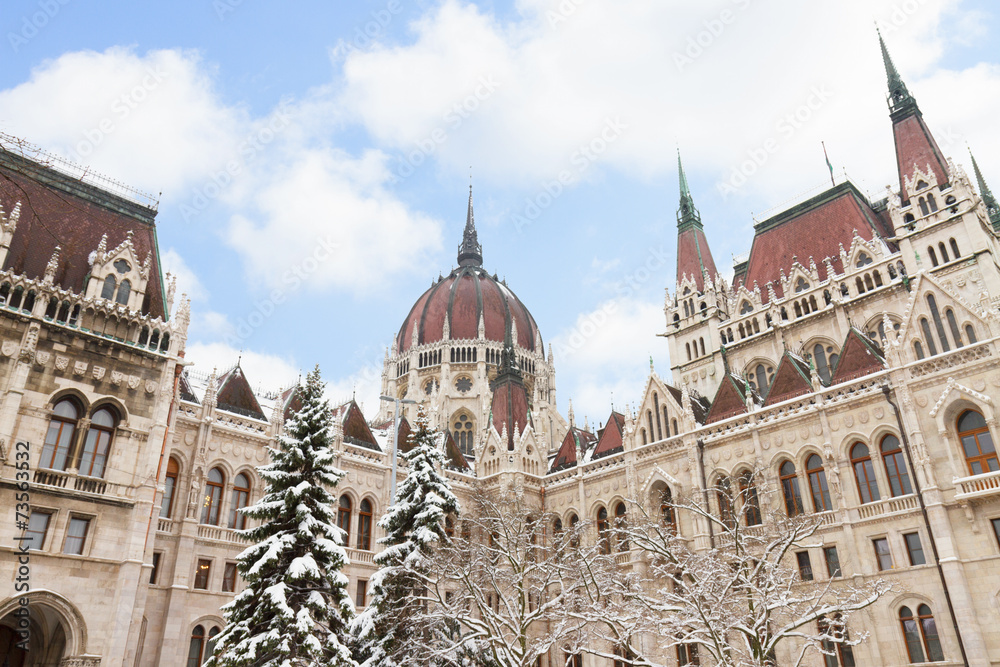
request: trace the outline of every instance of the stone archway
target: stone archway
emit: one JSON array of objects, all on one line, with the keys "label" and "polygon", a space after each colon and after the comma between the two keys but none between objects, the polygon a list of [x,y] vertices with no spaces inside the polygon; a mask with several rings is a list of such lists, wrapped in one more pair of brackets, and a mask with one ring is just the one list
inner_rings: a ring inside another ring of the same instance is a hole
[{"label": "stone archway", "polygon": [[[7,600],[0,604],[0,650],[8,644],[13,648],[0,663],[1,667],[58,667],[77,666],[98,667],[101,660],[100,656],[86,656],[86,628],[78,611],[67,601],[54,593],[39,591],[27,594],[29,603],[25,611],[16,598]],[[16,647],[20,640],[19,631],[25,628],[29,631],[28,648],[26,652]]]}]

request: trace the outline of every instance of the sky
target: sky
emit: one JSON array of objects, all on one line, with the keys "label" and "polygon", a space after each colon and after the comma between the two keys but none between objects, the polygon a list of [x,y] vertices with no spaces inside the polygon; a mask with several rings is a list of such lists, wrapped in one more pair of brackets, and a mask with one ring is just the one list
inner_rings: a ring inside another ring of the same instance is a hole
[{"label": "sky", "polygon": [[731,276],[732,259],[750,250],[754,223],[829,185],[824,143],[838,181],[848,178],[876,200],[893,180],[895,160],[876,25],[944,153],[970,170],[969,147],[995,190],[1000,190],[1000,15],[994,2],[958,0],[843,0],[834,4],[776,1],[521,0],[514,2],[376,0],[274,3],[229,0],[159,3],[69,0],[8,1],[0,21],[0,130],[151,195],[158,200],[157,233],[163,264],[193,301],[187,356],[203,372],[240,362],[253,385],[275,391],[319,363],[335,398],[355,395],[374,416],[384,353],[419,294],[455,266],[471,177],[485,267],[502,277],[532,313],[555,357],[559,409],[572,397],[577,420],[603,421],[611,408],[639,402],[651,362],[662,377],[670,375],[664,331],[664,290],[675,285],[678,149],[718,267]]}]

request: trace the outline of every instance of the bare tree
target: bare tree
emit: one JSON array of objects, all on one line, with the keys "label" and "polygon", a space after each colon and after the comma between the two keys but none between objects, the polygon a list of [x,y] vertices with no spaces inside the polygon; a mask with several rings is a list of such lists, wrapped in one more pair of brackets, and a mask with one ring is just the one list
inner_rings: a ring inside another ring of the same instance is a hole
[{"label": "bare tree", "polygon": [[586,619],[584,615],[566,614],[567,609],[582,610],[590,596],[587,590],[603,577],[593,573],[606,570],[614,560],[598,553],[598,547],[582,546],[579,526],[559,527],[554,515],[543,513],[520,497],[504,497],[479,487],[473,492],[469,506],[463,508],[463,520],[458,534],[435,548],[422,570],[413,573],[422,579],[422,610],[415,621],[423,627],[421,664],[466,665],[488,665],[498,667],[535,667],[539,656],[568,644],[576,644]]},{"label": "bare tree", "polygon": [[[583,608],[576,616],[589,622],[578,643],[579,649],[635,666],[652,667],[667,664],[712,664],[730,667],[773,667],[779,646],[799,664],[813,650],[840,660],[837,664],[854,665],[852,647],[868,637],[860,628],[846,630],[851,614],[871,605],[890,589],[880,578],[859,584],[838,575],[821,582],[805,581],[795,562],[795,552],[822,545],[812,539],[822,522],[813,515],[790,516],[778,511],[763,515],[756,483],[759,475],[749,473],[740,479],[735,494],[728,481],[695,497],[676,501],[667,497],[654,501],[658,506],[650,513],[643,503],[631,502],[630,522],[621,522],[613,529],[619,545],[627,545],[636,552],[634,571],[601,580],[593,589],[602,591],[600,603]],[[679,536],[676,527],[681,518],[689,525],[700,526],[704,543],[696,548],[692,540]]]}]

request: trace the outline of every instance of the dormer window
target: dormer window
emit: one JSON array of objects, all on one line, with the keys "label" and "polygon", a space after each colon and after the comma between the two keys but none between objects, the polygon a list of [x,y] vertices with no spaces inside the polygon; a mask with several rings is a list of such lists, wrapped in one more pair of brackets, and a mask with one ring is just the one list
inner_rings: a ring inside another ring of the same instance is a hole
[{"label": "dormer window", "polygon": [[116,271],[121,274],[127,273],[131,269],[130,264],[126,260],[122,259],[117,259],[113,264]]},{"label": "dormer window", "polygon": [[104,280],[101,294],[101,298],[111,300],[114,296],[117,285],[114,275],[109,274]]},{"label": "dormer window", "polygon": [[127,305],[131,289],[131,284],[129,280],[125,278],[119,286],[117,295],[116,302],[123,305]]}]

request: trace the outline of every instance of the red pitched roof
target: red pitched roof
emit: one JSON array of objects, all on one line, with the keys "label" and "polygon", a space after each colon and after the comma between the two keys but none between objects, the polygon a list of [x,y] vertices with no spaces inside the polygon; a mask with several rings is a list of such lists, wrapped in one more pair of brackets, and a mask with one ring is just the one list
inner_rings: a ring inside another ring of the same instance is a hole
[{"label": "red pitched roof", "polygon": [[831,379],[831,384],[837,384],[880,371],[885,368],[884,358],[880,349],[869,337],[852,326],[849,330]]},{"label": "red pitched roof", "polygon": [[550,468],[550,472],[555,472],[559,470],[577,465],[577,446],[580,445],[585,455],[596,439],[595,435],[587,431],[574,427],[570,427],[567,432]]},{"label": "red pitched roof", "polygon": [[507,432],[507,445],[509,450],[514,449],[514,442],[515,428],[517,433],[521,433],[530,421],[527,394],[524,386],[519,380],[507,375],[501,375],[498,382],[491,388],[493,394],[491,408],[494,428],[501,435],[506,426]]},{"label": "red pitched roof", "polygon": [[768,297],[764,284],[773,280],[776,294],[781,297],[780,273],[783,269],[787,277],[795,257],[803,265],[807,265],[811,256],[815,261],[820,280],[826,280],[827,272],[823,260],[830,256],[835,271],[842,272],[839,250],[841,243],[845,249],[850,247],[855,229],[864,240],[871,240],[876,233],[883,236],[889,234],[882,220],[866,201],[863,195],[850,183],[843,183],[757,225],[745,276],[735,284],[744,284],[752,291],[755,281],[761,289],[762,300],[767,303]]},{"label": "red pitched roof", "polygon": [[742,378],[736,377],[730,374],[725,374],[706,417],[704,424],[716,422],[746,411],[745,397]]},{"label": "red pitched roof", "polygon": [[335,411],[334,417],[342,416],[344,440],[353,444],[379,451],[381,450],[357,403],[352,399]]},{"label": "red pitched roof", "polygon": [[90,271],[89,254],[96,250],[102,235],[107,234],[107,248],[115,248],[125,240],[129,231],[133,232],[132,244],[140,261],[152,254],[152,266],[141,311],[153,317],[163,317],[165,312],[154,220],[156,211],[123,198],[12,153],[0,149],[0,203],[8,213],[20,202],[21,212],[4,268],[41,280],[56,246],[60,246],[60,265],[55,277],[56,285],[78,293],[84,292]]},{"label": "red pitched roof", "polygon": [[928,163],[937,178],[939,186],[949,182],[947,164],[934,138],[927,127],[919,111],[915,112],[895,121],[893,127],[901,196],[904,206],[908,203],[905,188],[905,177],[912,177],[915,164],[921,171],[926,170]]},{"label": "red pitched roof", "polygon": [[218,408],[224,410],[241,414],[262,420],[266,419],[253,391],[245,377],[239,364],[219,378],[219,384],[216,398]]},{"label": "red pitched roof", "polygon": [[804,360],[786,351],[780,361],[773,380],[768,391],[764,406],[772,405],[813,391],[810,379],[810,369]]},{"label": "red pitched roof", "polygon": [[677,283],[680,283],[684,275],[693,276],[699,291],[704,291],[704,282],[703,269],[714,279],[718,272],[703,230],[694,226],[690,226],[678,233],[677,268]]},{"label": "red pitched roof", "polygon": [[615,453],[623,449],[624,415],[613,411],[610,416],[607,425],[599,433],[597,445],[591,458],[595,459]]}]

